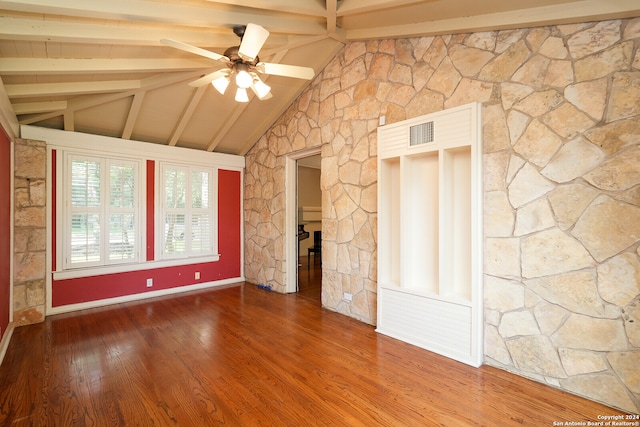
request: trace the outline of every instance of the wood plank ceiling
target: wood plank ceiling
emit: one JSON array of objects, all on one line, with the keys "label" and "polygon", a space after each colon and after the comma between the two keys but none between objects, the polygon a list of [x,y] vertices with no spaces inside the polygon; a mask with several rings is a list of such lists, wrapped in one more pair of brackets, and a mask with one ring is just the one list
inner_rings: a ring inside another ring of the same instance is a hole
[{"label": "wood plank ceiling", "polygon": [[194,89],[188,83],[221,66],[217,62],[160,44],[161,39],[170,38],[222,54],[227,47],[238,45],[239,40],[232,30],[232,26],[254,23],[264,27],[272,33],[260,53],[261,61],[313,67],[317,75],[345,44],[351,41],[467,32],[636,16],[640,16],[640,1],[630,0],[344,0],[0,0],[0,122],[12,136],[19,136],[19,123],[211,151],[244,155],[310,82],[305,80],[275,76],[264,79],[272,88],[273,98],[261,101],[251,94],[249,103],[237,103],[231,90],[222,96],[209,85]]}]

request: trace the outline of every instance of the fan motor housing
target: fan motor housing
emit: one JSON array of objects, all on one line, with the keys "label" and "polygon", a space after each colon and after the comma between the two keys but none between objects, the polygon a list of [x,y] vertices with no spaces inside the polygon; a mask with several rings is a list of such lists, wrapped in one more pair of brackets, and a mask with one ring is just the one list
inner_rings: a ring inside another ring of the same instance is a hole
[{"label": "fan motor housing", "polygon": [[248,65],[254,66],[260,62],[259,57],[256,56],[253,61],[247,61],[239,55],[239,50],[240,46],[234,46],[226,49],[223,55],[229,58],[232,63],[244,63]]}]

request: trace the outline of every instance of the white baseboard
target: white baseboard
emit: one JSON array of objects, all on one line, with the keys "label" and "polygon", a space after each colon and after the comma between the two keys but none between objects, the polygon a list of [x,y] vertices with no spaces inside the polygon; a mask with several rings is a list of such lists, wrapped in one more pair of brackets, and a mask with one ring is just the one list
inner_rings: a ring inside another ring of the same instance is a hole
[{"label": "white baseboard", "polygon": [[13,323],[9,323],[4,335],[3,336],[1,341],[0,342],[0,366],[2,363],[5,355],[9,345],[13,332],[15,328]]}]

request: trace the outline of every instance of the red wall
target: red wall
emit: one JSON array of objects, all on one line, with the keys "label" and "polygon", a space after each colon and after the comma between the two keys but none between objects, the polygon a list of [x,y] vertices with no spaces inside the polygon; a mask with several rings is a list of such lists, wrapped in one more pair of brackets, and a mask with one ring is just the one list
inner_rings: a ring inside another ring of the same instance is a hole
[{"label": "red wall", "polygon": [[[52,303],[53,307],[155,291],[200,283],[236,278],[241,276],[241,221],[241,176],[239,171],[219,170],[218,179],[218,223],[219,239],[218,243],[220,259],[216,262],[170,267],[72,279],[52,281]],[[153,224],[147,224],[147,236],[146,255],[147,259],[153,259]],[[148,172],[155,167],[153,161],[148,161],[147,165],[148,171],[147,193],[152,192],[147,197],[148,202],[153,201],[153,173]],[[147,203],[147,218],[154,218],[154,203]],[[147,289],[146,282],[149,278],[153,279],[153,287]],[[194,280],[195,272],[200,272],[200,280]]]},{"label": "red wall", "polygon": [[10,275],[11,255],[10,238],[11,226],[10,217],[11,209],[10,196],[12,191],[11,186],[11,175],[13,172],[11,168],[11,146],[10,141],[3,128],[0,126],[0,340],[4,335],[9,324],[10,302],[10,291],[11,279]]}]

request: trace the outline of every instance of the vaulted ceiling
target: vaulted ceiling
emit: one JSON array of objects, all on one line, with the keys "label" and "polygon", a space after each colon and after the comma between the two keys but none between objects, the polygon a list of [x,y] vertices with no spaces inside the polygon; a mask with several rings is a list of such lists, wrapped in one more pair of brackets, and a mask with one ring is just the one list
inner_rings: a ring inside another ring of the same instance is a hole
[{"label": "vaulted ceiling", "polygon": [[161,44],[160,39],[169,38],[222,54],[229,46],[237,46],[241,40],[231,31],[234,26],[255,23],[266,28],[271,34],[260,52],[261,61],[312,67],[317,75],[345,44],[351,41],[467,32],[636,16],[640,16],[640,1],[634,0],[245,0],[0,0],[0,123],[13,136],[19,136],[19,123],[204,150],[243,155],[308,85],[308,80],[269,75],[264,80],[272,89],[273,98],[261,101],[251,93],[248,103],[235,102],[233,90],[221,95],[209,84],[194,89],[188,83],[222,66],[218,62]]}]

